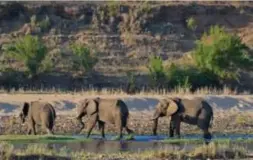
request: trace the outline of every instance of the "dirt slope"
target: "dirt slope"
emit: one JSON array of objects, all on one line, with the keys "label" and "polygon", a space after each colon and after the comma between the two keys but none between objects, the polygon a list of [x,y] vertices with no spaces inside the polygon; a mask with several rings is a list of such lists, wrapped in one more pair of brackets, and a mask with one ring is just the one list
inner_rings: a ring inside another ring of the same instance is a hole
[{"label": "dirt slope", "polygon": [[[50,51],[49,57],[53,60],[55,64],[53,69],[48,73],[39,76],[39,80],[32,85],[35,87],[42,86],[46,88],[58,87],[66,89],[75,88],[79,88],[76,86],[113,87],[117,88],[125,85],[127,81],[126,72],[131,71],[137,74],[137,86],[148,84],[146,65],[151,54],[159,55],[165,60],[175,59],[180,57],[194,47],[194,41],[206,30],[212,25],[218,24],[225,26],[228,31],[240,35],[243,41],[251,47],[253,46],[252,31],[252,12],[253,2],[214,2],[145,2],[135,2],[131,3],[123,2],[119,3],[107,2],[64,2],[64,4],[57,2],[45,2],[3,3],[0,6],[0,47],[11,41],[16,37],[31,33],[32,34],[42,36]],[[73,71],[70,67],[70,59],[72,55],[69,49],[69,42],[77,41],[83,44],[86,44],[95,50],[99,55],[99,61],[95,68],[95,75],[88,77],[81,81],[73,80]],[[1,50],[0,52],[1,68],[12,68],[19,71],[24,69],[23,64],[11,59],[5,59]],[[186,20],[191,17],[196,18],[197,26],[195,33],[186,27]],[[253,88],[252,84],[248,80],[253,78],[251,73],[247,72],[242,78],[242,86],[249,88]],[[19,73],[15,73],[21,79],[18,84],[12,86],[24,86],[34,83],[27,80],[23,80]],[[32,27],[32,20],[35,16],[39,27]],[[7,81],[4,85],[8,85],[6,75],[3,75],[2,81]],[[49,17],[49,24],[45,25],[44,20]]]}]

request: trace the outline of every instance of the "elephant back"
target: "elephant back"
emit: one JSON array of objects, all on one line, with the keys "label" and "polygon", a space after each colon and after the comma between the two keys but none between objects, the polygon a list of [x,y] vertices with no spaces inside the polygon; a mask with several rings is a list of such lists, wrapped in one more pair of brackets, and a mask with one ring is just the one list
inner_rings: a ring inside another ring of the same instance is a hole
[{"label": "elephant back", "polygon": [[200,110],[202,109],[203,105],[203,99],[197,98],[193,99],[182,99],[179,106],[180,106],[180,112],[183,112],[185,114],[190,115],[194,117],[198,115]]}]

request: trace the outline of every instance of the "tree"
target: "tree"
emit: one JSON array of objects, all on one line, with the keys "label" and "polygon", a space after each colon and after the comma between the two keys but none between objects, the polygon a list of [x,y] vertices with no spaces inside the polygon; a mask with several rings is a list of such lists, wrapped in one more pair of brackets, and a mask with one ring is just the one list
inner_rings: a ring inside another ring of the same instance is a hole
[{"label": "tree", "polygon": [[150,56],[148,68],[149,70],[149,74],[151,78],[153,85],[160,85],[158,86],[166,84],[166,76],[165,71],[163,66],[163,62],[161,58],[161,57],[156,56],[152,56],[151,58]]},{"label": "tree", "polygon": [[238,79],[238,72],[241,69],[247,69],[251,66],[252,62],[252,58],[248,51],[248,47],[241,41],[240,37],[225,32],[224,28],[216,25],[210,28],[209,32],[204,33],[200,40],[196,41],[197,45],[194,51],[193,56],[195,62],[198,68],[204,71],[210,71],[215,74],[222,79]]},{"label": "tree", "polygon": [[97,62],[98,60],[96,56],[94,55],[92,55],[90,48],[87,47],[76,43],[74,43],[70,45],[70,47],[74,55],[73,59],[73,63],[72,67],[77,71],[86,72],[90,72],[93,68]]},{"label": "tree", "polygon": [[29,77],[33,77],[37,75],[39,73],[40,69],[42,66],[42,62],[44,59],[47,53],[47,49],[46,47],[40,39],[36,36],[26,35],[26,36],[19,38],[13,43],[12,43],[8,45],[4,48],[4,52],[9,56],[10,56],[16,59],[17,60],[22,61],[26,67],[27,71],[28,71]]}]

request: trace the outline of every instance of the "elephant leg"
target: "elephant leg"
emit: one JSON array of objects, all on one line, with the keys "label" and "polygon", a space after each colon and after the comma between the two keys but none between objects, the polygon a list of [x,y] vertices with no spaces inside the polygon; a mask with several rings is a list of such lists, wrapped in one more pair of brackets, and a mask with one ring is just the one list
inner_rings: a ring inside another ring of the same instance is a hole
[{"label": "elephant leg", "polygon": [[175,126],[174,125],[174,121],[171,120],[170,123],[169,135],[170,137],[174,137],[174,132]]},{"label": "elephant leg", "polygon": [[32,134],[36,135],[35,125],[34,121],[30,119],[29,122],[28,126],[29,128],[28,134]]},{"label": "elephant leg", "polygon": [[176,132],[177,138],[181,138],[180,131],[180,126],[181,124],[179,120],[176,124]]},{"label": "elephant leg", "polygon": [[54,134],[51,129],[47,128],[46,129],[48,135],[53,135]]},{"label": "elephant leg", "polygon": [[203,120],[198,120],[198,126],[203,132],[203,137],[205,141],[206,144],[208,144],[212,138],[211,134],[210,133],[208,127],[209,129],[209,121],[207,120],[205,120],[201,119]]},{"label": "elephant leg", "polygon": [[205,141],[205,144],[209,144],[210,140],[211,142],[212,136],[209,131],[208,129],[204,129],[203,132],[203,137]]},{"label": "elephant leg", "polygon": [[48,121],[44,121],[42,124],[42,126],[46,131],[48,135],[53,135],[52,128],[52,124]]},{"label": "elephant leg", "polygon": [[87,137],[88,139],[90,135],[92,130],[95,126],[97,121],[97,115],[93,115],[95,116],[90,117],[88,124],[88,128],[87,126],[88,130],[86,138]]},{"label": "elephant leg", "polygon": [[119,136],[120,140],[123,136],[122,131],[123,131],[123,127],[121,125],[118,127]]},{"label": "elephant leg", "polygon": [[125,127],[126,131],[129,135],[134,133],[133,130],[129,129],[127,126]]},{"label": "elephant leg", "polygon": [[98,122],[99,128],[101,131],[102,138],[105,138],[105,132],[104,131],[105,127],[105,123],[101,121]]},{"label": "elephant leg", "polygon": [[27,133],[27,135],[30,135],[32,131],[29,126]]}]

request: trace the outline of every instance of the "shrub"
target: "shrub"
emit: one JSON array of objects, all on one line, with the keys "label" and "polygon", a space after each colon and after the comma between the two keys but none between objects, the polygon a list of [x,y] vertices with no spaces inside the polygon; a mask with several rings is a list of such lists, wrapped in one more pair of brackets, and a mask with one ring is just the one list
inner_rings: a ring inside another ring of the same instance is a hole
[{"label": "shrub", "polygon": [[195,31],[197,27],[197,25],[196,21],[193,17],[189,17],[191,18],[188,18],[186,22],[187,22],[187,27],[192,30]]},{"label": "shrub", "polygon": [[127,82],[126,92],[131,94],[135,92],[136,87],[135,83],[136,85],[136,78],[133,72],[129,71],[125,74],[127,74],[127,78],[128,84]]},{"label": "shrub", "polygon": [[94,55],[92,55],[90,48],[87,47],[76,43],[72,44],[71,43],[70,47],[74,55],[73,60],[73,64],[72,66],[74,70],[84,72],[90,72],[93,68],[97,62],[98,60],[96,56]]},{"label": "shrub", "polygon": [[42,30],[43,31],[47,31],[49,28],[51,24],[50,20],[48,16],[46,16],[45,19],[41,20],[38,24],[38,25]]},{"label": "shrub", "polygon": [[42,65],[42,61],[43,61],[47,53],[47,49],[46,47],[40,39],[36,36],[26,35],[25,37],[19,38],[13,43],[8,45],[4,48],[4,52],[9,56],[11,56],[17,60],[22,61],[26,67],[27,70],[30,77],[32,77],[36,76],[39,72]]},{"label": "shrub", "polygon": [[108,9],[108,14],[109,16],[113,16],[113,17],[117,15],[119,11],[120,7],[120,6],[119,2],[115,1],[109,1],[107,5]]},{"label": "shrub", "polygon": [[240,69],[248,69],[252,63],[252,59],[247,51],[248,47],[242,43],[240,38],[238,36],[229,34],[224,31],[224,28],[217,26],[212,26],[208,33],[204,33],[200,40],[197,41],[197,45],[194,51],[193,56],[195,62],[198,68],[203,71],[210,72],[217,75],[220,79],[237,79],[237,74]]},{"label": "shrub", "polygon": [[152,56],[151,58],[150,56],[148,68],[149,70],[149,75],[151,79],[152,84],[158,86],[156,85],[160,86],[164,86],[165,83],[166,85],[166,76],[164,68],[162,59],[160,57],[156,56]]},{"label": "shrub", "polygon": [[191,89],[189,90],[194,91],[199,88],[204,87],[219,87],[220,85],[219,80],[217,76],[209,72],[204,72],[200,70],[193,66],[187,65],[177,65],[173,64],[169,66],[167,72],[167,76],[169,88],[174,88],[178,87],[186,89]]},{"label": "shrub", "polygon": [[36,15],[32,15],[30,19],[30,22],[32,27],[36,27],[37,21],[37,16]]}]

